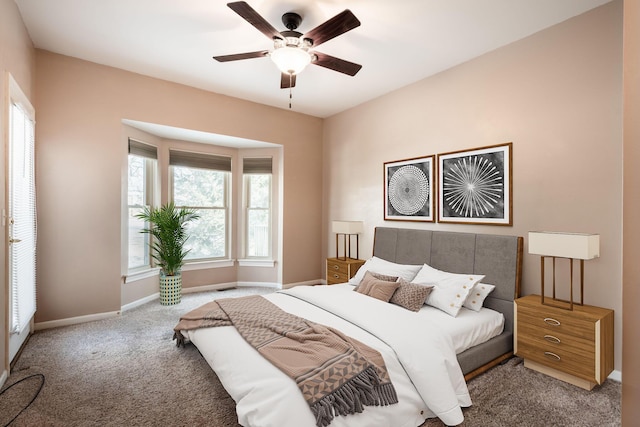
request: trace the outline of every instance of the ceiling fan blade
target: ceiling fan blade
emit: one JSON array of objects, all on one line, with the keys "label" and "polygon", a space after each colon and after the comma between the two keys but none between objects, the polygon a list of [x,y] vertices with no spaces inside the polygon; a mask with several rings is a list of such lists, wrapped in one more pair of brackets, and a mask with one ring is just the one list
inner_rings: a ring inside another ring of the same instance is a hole
[{"label": "ceiling fan blade", "polygon": [[216,60],[220,62],[225,62],[248,59],[264,57],[268,55],[269,51],[263,50],[264,51],[259,51],[236,54],[217,56],[212,57]]},{"label": "ceiling fan blade", "polygon": [[302,38],[311,39],[313,42],[313,46],[317,46],[340,35],[349,31],[361,25],[360,21],[355,16],[351,11],[347,9],[320,25],[305,34]]},{"label": "ceiling fan blade", "polygon": [[296,74],[281,73],[281,89],[285,89],[295,87],[296,83]]},{"label": "ceiling fan blade", "polygon": [[226,5],[261,32],[271,39],[277,38],[282,39],[281,34],[248,4],[243,1],[229,3]]},{"label": "ceiling fan blade", "polygon": [[315,51],[313,52],[317,59],[311,63],[336,71],[352,76],[358,73],[362,66],[358,64],[351,62]]}]

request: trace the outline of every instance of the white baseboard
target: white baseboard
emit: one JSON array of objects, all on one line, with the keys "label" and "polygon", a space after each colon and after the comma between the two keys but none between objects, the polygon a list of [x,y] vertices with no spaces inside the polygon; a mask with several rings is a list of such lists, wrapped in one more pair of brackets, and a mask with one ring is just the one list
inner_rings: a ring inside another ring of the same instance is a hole
[{"label": "white baseboard", "polygon": [[148,302],[150,302],[159,299],[159,292],[156,293],[143,298],[124,305],[124,306],[121,307],[121,311],[124,312],[132,309],[142,305]]},{"label": "white baseboard", "polygon": [[201,292],[217,290],[221,290],[234,288],[238,285],[234,282],[225,283],[208,285],[197,286],[197,287],[182,288],[182,293],[185,294]]},{"label": "white baseboard", "polygon": [[121,315],[121,311],[114,311],[112,312],[108,312],[62,319],[52,321],[40,322],[35,323],[35,330],[41,330],[64,326],[66,326],[100,320],[106,319],[114,317]]},{"label": "white baseboard", "polygon": [[[210,291],[217,291],[239,287],[251,287],[255,286],[259,287],[280,288],[280,285],[276,283],[254,282],[231,282],[227,283],[216,284],[185,288],[182,288],[182,293],[186,294]],[[159,299],[159,293],[156,293],[140,299],[127,304],[121,307],[122,312],[130,310],[151,301]]]},{"label": "white baseboard", "polygon": [[607,378],[617,382],[622,382],[622,376],[621,371],[617,370],[614,370]]},{"label": "white baseboard", "polygon": [[0,390],[4,385],[5,383],[8,378],[8,372],[5,370],[4,369],[1,376],[0,374]]},{"label": "white baseboard", "polygon": [[272,282],[238,282],[236,287],[260,287],[273,288],[280,289],[282,288],[281,284]]}]

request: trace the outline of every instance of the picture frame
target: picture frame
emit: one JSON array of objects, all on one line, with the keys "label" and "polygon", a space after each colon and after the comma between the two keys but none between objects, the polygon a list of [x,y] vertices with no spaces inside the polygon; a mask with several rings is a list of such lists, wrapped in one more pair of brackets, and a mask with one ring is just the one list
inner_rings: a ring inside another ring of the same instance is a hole
[{"label": "picture frame", "polygon": [[435,222],[434,182],[435,170],[435,155],[387,162],[384,163],[384,220]]},{"label": "picture frame", "polygon": [[438,154],[438,222],[446,223],[479,224],[513,226],[512,183],[512,142],[502,144],[446,153]]}]

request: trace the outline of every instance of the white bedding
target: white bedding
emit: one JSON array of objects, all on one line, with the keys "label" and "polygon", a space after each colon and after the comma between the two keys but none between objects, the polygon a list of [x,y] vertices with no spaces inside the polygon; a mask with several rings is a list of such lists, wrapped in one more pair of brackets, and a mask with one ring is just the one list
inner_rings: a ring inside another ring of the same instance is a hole
[{"label": "white bedding", "polygon": [[424,305],[418,313],[428,319],[428,321],[434,323],[445,333],[451,336],[456,354],[459,354],[468,349],[501,334],[504,328],[504,317],[502,313],[486,308],[481,308],[479,312],[474,311],[463,307],[459,312],[456,319],[438,309],[430,306]]},{"label": "white bedding", "polygon": [[[384,407],[366,407],[363,413],[346,416],[338,416],[331,422],[332,427],[365,427],[369,426],[412,427],[420,425],[426,418],[437,416],[447,425],[457,425],[463,421],[461,407],[471,406],[471,402],[462,373],[455,357],[459,349],[469,346],[469,339],[464,339],[459,326],[454,326],[428,306],[415,313],[352,291],[353,286],[340,285],[307,287],[303,286],[264,296],[284,310],[322,324],[333,327],[376,349],[382,354],[399,399],[399,403]],[[231,327],[218,327],[189,331],[186,336],[194,343],[217,374],[225,388],[236,402],[239,423],[244,426],[261,427],[314,427],[315,421],[310,410],[294,382],[262,357]],[[482,317],[496,319],[492,311],[484,309],[478,313],[468,310],[460,316],[461,323],[477,325],[474,319]],[[469,335],[478,336],[487,334],[486,326]]]}]

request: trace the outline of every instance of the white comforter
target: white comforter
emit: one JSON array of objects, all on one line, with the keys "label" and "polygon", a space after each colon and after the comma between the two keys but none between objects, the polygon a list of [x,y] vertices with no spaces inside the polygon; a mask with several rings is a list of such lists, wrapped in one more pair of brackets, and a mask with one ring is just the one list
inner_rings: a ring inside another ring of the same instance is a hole
[{"label": "white comforter", "polygon": [[[351,285],[331,285],[333,286],[298,287],[265,296],[272,302],[284,310],[322,324],[333,327],[376,349],[382,354],[399,399],[399,403],[383,407],[366,407],[363,413],[346,416],[336,416],[330,427],[416,427],[429,417],[438,416],[446,425],[457,425],[463,421],[462,407],[470,406],[471,402],[463,375],[457,362],[454,348],[450,336],[441,333],[432,323],[422,322],[420,317],[407,310],[352,291]],[[237,405],[238,422],[244,426],[259,427],[314,427],[315,421],[310,410],[294,382],[260,355],[231,326],[188,331],[188,337],[199,349]]]}]

